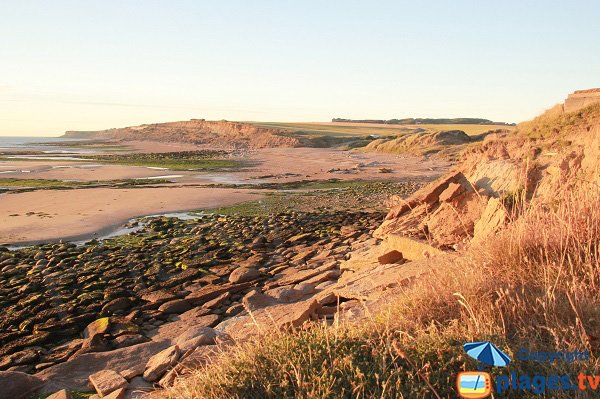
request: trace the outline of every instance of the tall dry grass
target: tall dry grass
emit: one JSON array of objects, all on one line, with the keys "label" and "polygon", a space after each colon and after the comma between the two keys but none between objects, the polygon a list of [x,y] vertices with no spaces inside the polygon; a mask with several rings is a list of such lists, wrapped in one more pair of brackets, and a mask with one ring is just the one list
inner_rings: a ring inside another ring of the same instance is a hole
[{"label": "tall dry grass", "polygon": [[[328,326],[320,325],[294,333],[275,333],[266,339],[242,346],[163,393],[164,398],[441,398],[455,398],[454,383],[457,372],[477,368],[476,363],[462,353],[461,343],[490,339],[514,357],[509,370],[531,374],[569,374],[575,376],[581,370],[600,375],[600,363],[595,359],[585,364],[535,364],[517,360],[515,354],[521,346],[533,350],[597,350],[595,336],[600,334],[599,256],[600,234],[600,189],[591,185],[570,192],[558,194],[551,203],[537,202],[526,204],[524,200],[517,204],[514,222],[499,234],[469,251],[450,268],[421,279],[396,299],[388,311],[379,314],[366,323]],[[556,392],[546,395],[554,398],[591,397],[590,393]],[[514,398],[539,397],[522,392],[509,392],[503,397]]]}]

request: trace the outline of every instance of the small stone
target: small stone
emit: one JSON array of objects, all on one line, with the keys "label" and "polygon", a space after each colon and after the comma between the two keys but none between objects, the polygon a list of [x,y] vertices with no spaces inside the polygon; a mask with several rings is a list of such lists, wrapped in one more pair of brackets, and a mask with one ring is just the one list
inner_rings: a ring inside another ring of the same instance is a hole
[{"label": "small stone", "polygon": [[402,253],[396,250],[392,250],[378,257],[378,262],[381,264],[391,264],[396,263],[404,259]]},{"label": "small stone", "polygon": [[261,274],[257,269],[253,268],[240,267],[232,271],[229,277],[229,281],[232,283],[242,283],[252,281],[258,278]]},{"label": "small stone", "polygon": [[112,370],[103,370],[89,376],[89,379],[92,385],[101,397],[103,397],[121,388],[125,388],[128,386],[128,382],[118,373]]},{"label": "small stone", "polygon": [[159,307],[159,311],[168,314],[179,314],[187,311],[191,309],[190,303],[184,299],[177,299],[166,302]]},{"label": "small stone", "polygon": [[244,310],[244,308],[243,304],[239,303],[236,303],[228,308],[225,312],[225,315],[228,316],[233,316],[238,314]]},{"label": "small stone", "polygon": [[153,382],[159,380],[166,372],[169,368],[175,365],[180,355],[180,351],[179,346],[175,345],[166,349],[151,357],[147,363],[143,378],[148,382]]},{"label": "small stone", "polygon": [[216,298],[206,302],[201,306],[209,309],[213,309],[218,307],[225,303],[229,298],[232,295],[228,292],[226,292]]}]

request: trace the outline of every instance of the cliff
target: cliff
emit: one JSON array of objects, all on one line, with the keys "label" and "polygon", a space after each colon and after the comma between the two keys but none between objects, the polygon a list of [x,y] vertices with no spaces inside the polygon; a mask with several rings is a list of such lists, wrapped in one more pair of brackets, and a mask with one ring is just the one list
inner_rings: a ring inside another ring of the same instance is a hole
[{"label": "cliff", "polygon": [[565,101],[564,106],[564,112],[574,112],[593,104],[600,103],[600,88],[594,88],[596,89],[580,90],[576,91],[570,94]]},{"label": "cliff", "polygon": [[159,141],[176,142],[184,142],[209,145],[217,147],[232,148],[246,148],[250,149],[274,147],[296,147],[304,145],[299,139],[283,135],[284,130],[260,127],[247,123],[242,123],[223,121],[208,121],[201,119],[193,119],[188,121],[147,124],[137,126],[96,131],[67,131],[63,137],[70,138],[82,138],[105,139]]}]

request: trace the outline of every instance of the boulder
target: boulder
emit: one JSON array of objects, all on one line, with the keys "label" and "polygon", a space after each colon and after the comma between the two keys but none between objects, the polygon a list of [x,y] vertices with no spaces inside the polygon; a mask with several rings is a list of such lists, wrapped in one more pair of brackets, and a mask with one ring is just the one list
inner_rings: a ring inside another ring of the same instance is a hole
[{"label": "boulder", "polygon": [[121,388],[125,388],[128,386],[128,382],[118,373],[112,370],[102,370],[89,376],[89,381],[100,396],[103,397]]},{"label": "boulder", "polygon": [[23,399],[27,398],[38,390],[43,384],[42,380],[34,376],[24,373],[16,371],[0,371],[0,399]]},{"label": "boulder", "polygon": [[231,272],[228,280],[232,283],[243,283],[255,280],[261,276],[261,274],[256,268],[239,267]]},{"label": "boulder", "polygon": [[146,368],[143,375],[143,379],[148,382],[153,382],[159,380],[166,372],[169,368],[175,365],[180,355],[180,349],[176,344],[151,357],[147,363]]}]

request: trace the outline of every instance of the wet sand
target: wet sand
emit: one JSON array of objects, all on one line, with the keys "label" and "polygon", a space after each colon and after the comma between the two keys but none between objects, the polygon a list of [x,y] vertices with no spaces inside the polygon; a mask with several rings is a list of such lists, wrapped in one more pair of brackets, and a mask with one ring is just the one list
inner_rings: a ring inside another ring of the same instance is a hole
[{"label": "wet sand", "polygon": [[162,213],[210,208],[230,205],[260,198],[261,195],[244,190],[188,187],[158,187],[150,188],[116,189],[105,188],[72,190],[50,190],[0,195],[0,243],[18,244],[62,239],[75,240],[96,233],[101,236],[106,230],[122,224],[135,217]]}]

